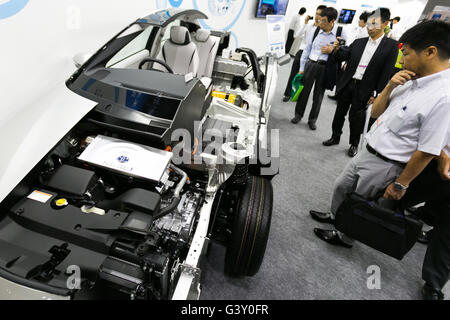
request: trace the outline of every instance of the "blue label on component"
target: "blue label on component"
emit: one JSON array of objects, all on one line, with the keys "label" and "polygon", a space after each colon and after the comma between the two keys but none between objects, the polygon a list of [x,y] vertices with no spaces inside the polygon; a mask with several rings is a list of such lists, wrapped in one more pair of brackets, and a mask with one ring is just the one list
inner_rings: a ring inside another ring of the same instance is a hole
[{"label": "blue label on component", "polygon": [[129,158],[125,156],[120,156],[116,159],[121,163],[125,163],[129,161]]}]

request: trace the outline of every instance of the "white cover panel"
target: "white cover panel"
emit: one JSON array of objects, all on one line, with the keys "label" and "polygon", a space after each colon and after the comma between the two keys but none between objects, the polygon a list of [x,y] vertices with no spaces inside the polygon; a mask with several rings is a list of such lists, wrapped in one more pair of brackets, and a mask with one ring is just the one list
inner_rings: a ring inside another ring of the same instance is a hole
[{"label": "white cover panel", "polygon": [[128,142],[123,140],[113,138],[99,135],[94,140],[84,151],[79,157],[79,160],[110,169],[121,172],[128,175],[144,178],[159,182],[165,171],[173,155],[172,153],[147,146]]}]

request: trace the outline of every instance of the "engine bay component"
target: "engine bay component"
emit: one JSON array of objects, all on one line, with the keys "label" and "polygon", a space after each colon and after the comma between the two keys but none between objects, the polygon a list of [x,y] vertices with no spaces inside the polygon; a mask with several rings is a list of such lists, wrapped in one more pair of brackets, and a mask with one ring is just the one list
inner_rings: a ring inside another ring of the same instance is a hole
[{"label": "engine bay component", "polygon": [[215,119],[211,117],[207,117],[205,121],[202,126],[203,135],[209,131],[210,130],[216,130],[221,133],[222,136],[228,138],[230,131],[228,130],[232,130],[233,126],[232,122]]},{"label": "engine bay component", "polygon": [[242,144],[235,142],[228,142],[223,144],[220,151],[222,157],[225,161],[225,163],[232,164],[245,163],[244,161],[245,159],[250,157],[252,153],[248,151]]},{"label": "engine bay component", "polygon": [[68,199],[62,198],[61,199],[57,199],[55,202],[55,206],[59,208],[65,207],[69,204],[67,200]]},{"label": "engine bay component", "polygon": [[170,165],[170,168],[182,176],[181,180],[180,181],[174,191],[173,196],[172,202],[168,205],[160,210],[159,211],[155,216],[155,220],[165,215],[173,210],[179,203],[181,199],[180,193],[187,180],[188,177],[186,173],[180,169],[173,165]]},{"label": "engine bay component", "polygon": [[229,93],[217,91],[213,90],[215,91],[212,91],[212,96],[215,97],[222,99],[223,99],[228,102],[234,104],[234,103],[236,99],[236,94]]},{"label": "engine bay component", "polygon": [[230,59],[226,59],[221,57],[216,57],[214,68],[215,77],[216,76],[227,79],[232,80],[234,76],[240,76],[245,77],[248,69],[248,65],[244,62],[240,61],[235,61]]},{"label": "engine bay component", "polygon": [[176,210],[173,210],[172,213],[166,215],[162,217],[155,222],[155,226],[157,230],[162,230],[175,239],[182,240],[187,242],[192,231],[195,215],[197,212],[201,199],[201,195],[198,193],[193,193],[189,192],[183,196]]},{"label": "engine bay component", "polygon": [[224,137],[226,142],[230,141],[234,141],[233,138],[233,123],[226,121],[215,119],[208,116],[202,126],[202,131],[203,137],[202,144],[203,150],[212,150],[211,151],[219,150],[223,142],[224,141],[216,141],[215,136],[220,133],[220,137]]},{"label": "engine bay component", "polygon": [[242,96],[232,93],[222,92],[214,90],[213,92],[212,90],[212,96],[218,98],[222,99],[237,106],[242,108],[243,106],[243,101]]},{"label": "engine bay component", "polygon": [[148,234],[152,226],[153,219],[152,216],[147,215],[140,212],[132,212],[127,218],[124,222],[121,227],[121,229],[127,230],[138,233],[143,234]]},{"label": "engine bay component", "polygon": [[248,48],[241,48],[236,48],[236,52],[241,52],[246,54],[249,58],[250,62],[257,85],[257,89],[260,94],[263,90],[263,84],[265,80],[265,76],[263,72],[261,70],[258,62],[258,58],[256,54],[252,49]]},{"label": "engine bay component", "polygon": [[100,268],[99,276],[102,280],[106,281],[109,285],[123,292],[127,293],[136,292],[141,284],[142,285],[145,279],[145,274],[141,268],[137,265],[112,257],[107,257],[103,263]]},{"label": "engine bay component", "polygon": [[[60,166],[52,176],[47,184],[47,187],[53,190],[72,195],[82,197],[89,189],[95,182],[95,173],[91,171],[64,164],[65,165]],[[64,203],[57,203],[58,206],[64,206]]]},{"label": "engine bay component", "polygon": [[147,179],[156,182],[160,181],[173,155],[172,153],[147,146],[129,142],[114,138],[98,135],[88,146],[79,157],[79,160],[84,161],[90,164],[114,170],[127,175]]},{"label": "engine bay component", "polygon": [[56,237],[64,241],[70,242],[86,248],[90,248],[98,252],[108,252],[108,249],[111,244],[111,238],[106,231],[117,230],[121,227],[128,215],[123,212],[108,212],[103,216],[95,214],[85,214],[77,207],[73,205],[69,205],[60,209],[55,209],[52,204],[56,198],[56,194],[46,190],[41,191],[51,195],[51,198],[44,203],[27,197],[18,202],[15,206],[11,208],[11,217],[31,230],[39,232],[46,232],[48,235]]},{"label": "engine bay component", "polygon": [[113,200],[107,200],[103,201],[98,204],[99,207],[107,209],[126,210],[130,210],[142,212],[147,214],[152,215],[159,210],[161,199],[160,195],[154,192],[149,191],[144,189],[134,188],[127,191],[120,196]]},{"label": "engine bay component", "polygon": [[244,91],[248,89],[249,88],[249,84],[248,84],[243,76],[234,76],[232,80],[231,86],[230,86],[233,90],[237,88],[239,86],[240,89]]},{"label": "engine bay component", "polygon": [[80,208],[83,213],[91,213],[99,215],[104,215],[106,214],[105,210],[96,207],[92,207],[85,205]]}]

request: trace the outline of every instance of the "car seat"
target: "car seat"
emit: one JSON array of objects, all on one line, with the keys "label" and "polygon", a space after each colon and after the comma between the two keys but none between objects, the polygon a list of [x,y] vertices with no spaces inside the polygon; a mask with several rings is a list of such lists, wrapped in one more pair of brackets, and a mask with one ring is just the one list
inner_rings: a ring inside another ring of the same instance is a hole
[{"label": "car seat", "polygon": [[[191,37],[187,28],[180,26],[172,26],[170,30],[170,38],[163,46],[161,52],[162,58],[172,69],[174,73],[184,75],[190,73],[192,73],[194,77],[197,76],[197,73],[199,65],[199,57],[196,45],[191,41]],[[157,66],[155,64],[155,68],[163,70],[163,67]]]},{"label": "car seat", "polygon": [[216,55],[218,50],[218,46],[219,38],[211,36],[210,31],[201,29],[196,31],[193,40],[197,47],[200,61],[199,68],[197,73],[197,77],[200,78],[205,85],[207,88],[211,82],[212,73]]}]

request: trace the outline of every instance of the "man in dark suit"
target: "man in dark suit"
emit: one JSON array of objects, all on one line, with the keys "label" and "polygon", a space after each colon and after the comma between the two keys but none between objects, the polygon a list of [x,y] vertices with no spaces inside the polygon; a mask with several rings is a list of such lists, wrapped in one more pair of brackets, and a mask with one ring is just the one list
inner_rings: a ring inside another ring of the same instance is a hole
[{"label": "man in dark suit", "polygon": [[448,280],[450,268],[449,266],[450,256],[449,244],[450,238],[450,158],[447,153],[450,153],[450,143],[441,153],[440,157],[434,159],[410,185],[405,195],[400,201],[402,208],[407,208],[425,202],[425,205],[421,207],[414,214],[426,223],[435,227],[427,232],[428,237],[424,237],[428,245],[422,269],[422,277],[426,283],[422,290],[423,298],[429,300],[440,300],[444,298],[443,294],[441,290],[445,285]]},{"label": "man in dark suit", "polygon": [[328,140],[323,142],[323,145],[328,146],[334,145],[339,143],[347,112],[349,112],[350,132],[350,147],[347,154],[351,157],[356,156],[360,137],[363,131],[365,120],[366,106],[372,102],[377,93],[381,92],[393,74],[393,70],[398,54],[398,43],[384,36],[384,27],[389,24],[390,12],[388,8],[380,8],[369,16],[367,27],[369,37],[357,39],[348,47],[339,47],[339,41],[334,42],[334,58],[338,61],[347,61],[347,66],[341,77],[337,85],[336,91],[339,98],[332,126],[332,137]]}]

